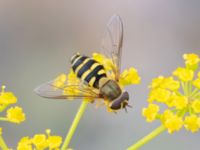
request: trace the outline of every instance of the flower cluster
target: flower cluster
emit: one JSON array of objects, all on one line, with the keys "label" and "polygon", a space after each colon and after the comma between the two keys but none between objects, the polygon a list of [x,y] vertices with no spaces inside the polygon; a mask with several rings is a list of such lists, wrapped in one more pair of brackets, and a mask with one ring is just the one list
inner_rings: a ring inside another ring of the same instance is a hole
[{"label": "flower cluster", "polygon": [[[134,84],[139,84],[141,80],[140,76],[138,74],[137,70],[133,67],[130,68],[125,70],[120,74],[116,76],[119,76],[119,83],[121,86],[122,87]],[[114,80],[116,75],[113,71],[117,70],[116,67],[116,65],[112,62],[114,61],[101,54],[97,53],[93,53],[93,59],[94,59],[98,62],[103,65],[106,71],[106,73],[108,76],[110,78]]]},{"label": "flower cluster", "polygon": [[[200,60],[199,56],[195,54],[184,54],[183,57],[185,61],[185,67],[179,67],[173,71],[172,76],[166,77],[160,76],[152,80],[150,87],[150,92],[147,100],[149,104],[145,109],[144,107],[142,113],[148,122],[151,122],[155,120],[160,120],[162,124],[166,127],[169,133],[173,133],[175,131],[179,131],[183,126],[187,130],[193,132],[197,132],[200,128],[200,71],[198,71],[198,67]],[[165,110],[160,109],[162,107],[159,103],[165,104]]]},{"label": "flower cluster", "polygon": [[[123,89],[125,85],[126,86],[134,84],[139,84],[141,79],[136,69],[132,67],[130,69],[126,70],[125,70],[120,74],[118,75],[116,74],[117,68],[116,66],[111,59],[99,53],[93,53],[93,54],[92,58],[102,65],[104,66],[106,73],[109,79],[115,80],[116,76],[118,76],[119,80],[119,84]],[[53,84],[54,86],[59,88],[63,88],[63,93],[69,95],[82,95],[80,94],[87,96],[87,92],[84,92],[84,93],[77,88],[77,86],[73,86],[73,85],[77,85],[82,82],[78,79],[76,75],[73,71],[72,68],[70,72],[68,75],[64,74],[60,74],[54,81]],[[106,100],[105,99],[104,103],[107,107],[108,112],[113,111],[108,107],[110,101]],[[96,93],[100,92],[98,90],[94,88],[93,91]],[[92,100],[85,99],[88,101],[93,102],[93,98]],[[88,94],[91,95],[91,94],[88,90]],[[72,99],[74,98],[72,97],[71,97]]]},{"label": "flower cluster", "polygon": [[37,134],[32,137],[28,137],[28,136],[21,138],[21,139],[18,144],[17,149],[18,150],[43,150],[49,148],[47,149],[54,150],[59,150],[62,143],[62,137],[55,135],[50,135],[51,131],[52,130],[48,129],[46,130],[46,134]]},{"label": "flower cluster", "polygon": [[24,121],[25,119],[25,115],[21,107],[17,106],[12,107],[8,108],[11,105],[16,103],[17,101],[17,99],[15,95],[11,92],[5,92],[5,86],[2,86],[2,91],[0,93],[0,113],[1,113],[5,110],[7,109],[6,114],[6,116],[4,117],[0,117],[0,120],[3,121],[8,121],[14,123],[20,123]]}]

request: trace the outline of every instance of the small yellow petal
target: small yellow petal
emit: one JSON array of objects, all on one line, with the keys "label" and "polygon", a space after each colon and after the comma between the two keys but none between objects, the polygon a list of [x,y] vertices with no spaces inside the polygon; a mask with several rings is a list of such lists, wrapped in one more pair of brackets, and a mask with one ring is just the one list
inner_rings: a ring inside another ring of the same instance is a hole
[{"label": "small yellow petal", "polygon": [[163,76],[159,76],[159,77],[153,79],[150,86],[148,87],[152,88],[156,88],[160,87],[161,83],[164,81],[164,77]]},{"label": "small yellow petal", "polygon": [[0,99],[0,104],[7,104],[5,105],[13,104],[17,102],[17,99],[15,95],[11,92],[3,92],[2,94],[1,92]]},{"label": "small yellow petal", "polygon": [[193,133],[198,131],[200,126],[199,127],[200,117],[199,119],[196,115],[192,115],[190,116],[186,116],[184,121],[184,125],[186,129],[192,132],[193,132]]},{"label": "small yellow petal", "polygon": [[32,150],[32,145],[31,147],[32,141],[29,137],[24,137],[22,138],[21,139],[18,143],[17,150]]},{"label": "small yellow petal", "polygon": [[186,107],[188,104],[188,98],[185,96],[175,96],[173,100],[174,104],[174,105],[177,109],[181,109],[186,108]]},{"label": "small yellow petal", "polygon": [[25,119],[25,114],[23,112],[22,108],[17,106],[13,107],[11,107],[11,108],[7,110],[7,119],[12,122],[16,123],[20,123],[24,121]]},{"label": "small yellow petal", "polygon": [[67,84],[70,85],[75,85],[79,83],[80,83],[80,81],[77,77],[73,70],[71,69],[69,74],[67,76]]},{"label": "small yellow petal", "polygon": [[193,85],[197,88],[200,89],[200,78],[197,78],[197,79],[193,81]]},{"label": "small yellow petal", "polygon": [[64,82],[65,83],[67,78],[65,74],[61,74],[54,80],[53,85],[57,88],[59,88],[64,86]]},{"label": "small yellow petal", "polygon": [[162,123],[164,124],[168,118],[170,118],[174,116],[173,112],[170,110],[168,109],[167,108],[161,116],[161,118],[160,118]]},{"label": "small yellow petal", "polygon": [[195,113],[200,113],[200,100],[197,100],[197,99],[193,101],[192,104],[192,109],[193,109]]},{"label": "small yellow petal", "polygon": [[105,57],[101,54],[97,53],[93,53],[93,59],[102,64],[103,64],[104,58]]},{"label": "small yellow petal", "polygon": [[159,111],[159,106],[155,104],[148,104],[150,105],[146,108],[143,108],[142,114],[145,118],[146,117],[147,122],[153,122],[151,121],[155,120],[156,117]]},{"label": "small yellow petal", "polygon": [[44,149],[48,147],[48,143],[45,135],[43,134],[38,134],[34,135],[34,136],[32,140],[33,143],[37,149]]},{"label": "small yellow petal", "polygon": [[170,90],[175,91],[179,89],[180,85],[179,81],[174,80],[173,77],[167,77],[169,78],[164,78],[164,79],[161,85],[160,86],[161,88],[165,88]]},{"label": "small yellow petal", "polygon": [[196,54],[190,53],[192,54],[184,54],[183,57],[185,61],[186,66],[187,65],[192,65],[190,66],[198,64],[200,61],[200,59],[198,55]]},{"label": "small yellow petal", "polygon": [[152,89],[150,93],[148,98],[148,102],[153,102],[154,101],[166,103],[170,97],[171,93],[171,92],[165,89],[159,88],[155,89]]},{"label": "small yellow petal", "polygon": [[190,81],[193,79],[194,75],[194,74],[193,70],[188,69],[179,67],[179,68],[176,69],[173,73],[173,75],[178,77],[180,80],[185,82]]},{"label": "small yellow petal", "polygon": [[119,83],[124,86],[133,84],[137,84],[140,83],[141,78],[138,74],[137,70],[134,68],[132,67],[128,70],[124,70],[122,74],[120,76]]},{"label": "small yellow petal", "polygon": [[52,149],[59,148],[62,142],[62,137],[58,136],[49,136],[47,140],[48,142],[49,148]]},{"label": "small yellow petal", "polygon": [[106,71],[110,71],[111,70],[116,69],[116,66],[114,65],[112,60],[103,55],[99,53],[93,53],[93,59],[97,61],[99,63],[103,65]]},{"label": "small yellow petal", "polygon": [[173,115],[169,117],[165,120],[164,124],[165,126],[168,130],[168,131],[170,134],[174,132],[174,131],[178,131],[182,128],[183,124],[183,122],[182,118],[177,116],[178,115]]}]

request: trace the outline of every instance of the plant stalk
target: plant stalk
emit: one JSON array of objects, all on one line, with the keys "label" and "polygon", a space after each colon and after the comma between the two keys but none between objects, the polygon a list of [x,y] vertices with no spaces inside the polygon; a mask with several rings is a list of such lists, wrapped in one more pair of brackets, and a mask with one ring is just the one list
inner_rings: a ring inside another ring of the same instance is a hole
[{"label": "plant stalk", "polygon": [[146,136],[141,139],[137,142],[131,146],[126,149],[128,150],[137,150],[148,142],[155,138],[157,136],[164,131],[165,131],[166,128],[162,125],[160,126],[154,130]]},{"label": "plant stalk", "polygon": [[9,149],[6,144],[1,134],[0,135],[0,146],[2,150],[9,150]]},{"label": "plant stalk", "polygon": [[85,100],[83,100],[76,115],[72,124],[65,139],[63,144],[61,150],[67,150],[68,147],[74,133],[80,121],[80,120],[84,113],[86,109],[87,105],[89,102]]}]

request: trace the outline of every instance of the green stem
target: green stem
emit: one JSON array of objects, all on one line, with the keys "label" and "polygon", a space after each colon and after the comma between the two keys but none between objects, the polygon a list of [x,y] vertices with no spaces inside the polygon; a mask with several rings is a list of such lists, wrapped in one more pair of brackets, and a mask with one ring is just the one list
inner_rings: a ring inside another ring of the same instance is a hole
[{"label": "green stem", "polygon": [[193,95],[193,98],[197,98],[200,94],[200,92],[196,93]]},{"label": "green stem", "polygon": [[8,105],[6,104],[2,105],[0,105],[0,112],[4,111],[6,109]]},{"label": "green stem", "polygon": [[190,97],[191,96],[192,97],[198,93],[199,91],[198,87],[197,89],[196,87],[191,93]]},{"label": "green stem", "polygon": [[190,96],[192,92],[193,86],[192,88],[192,83],[193,82],[189,81],[189,86],[188,90],[189,88],[188,93],[189,95],[187,96]]},{"label": "green stem", "polygon": [[87,105],[89,102],[85,100],[83,100],[76,115],[72,124],[65,139],[63,144],[61,150],[67,150],[68,146],[75,131],[84,112],[86,109]]},{"label": "green stem", "polygon": [[165,131],[166,128],[162,125],[160,126],[146,136],[139,140],[138,142],[127,148],[127,150],[136,150],[143,146],[144,145],[148,142],[155,138],[157,136],[164,131]]},{"label": "green stem", "polygon": [[0,117],[0,121],[9,121],[8,118],[2,117]]},{"label": "green stem", "polygon": [[1,134],[0,135],[0,146],[2,150],[9,150],[9,149],[6,144]]},{"label": "green stem", "polygon": [[185,82],[185,88],[184,86],[185,90],[185,95],[188,96],[189,96],[189,86],[188,82]]},{"label": "green stem", "polygon": [[182,90],[183,88],[184,95],[188,95],[186,94],[187,92],[185,86],[186,88],[185,83],[186,82],[181,82]]}]

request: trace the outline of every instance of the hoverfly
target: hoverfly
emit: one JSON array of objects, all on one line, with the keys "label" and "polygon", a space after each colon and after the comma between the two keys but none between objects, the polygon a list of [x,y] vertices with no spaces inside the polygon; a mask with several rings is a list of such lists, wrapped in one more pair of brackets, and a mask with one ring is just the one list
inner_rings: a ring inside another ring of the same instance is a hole
[{"label": "hoverfly", "polygon": [[[110,101],[108,107],[113,110],[118,110],[130,105],[128,105],[129,95],[127,91],[122,91],[119,84],[120,71],[121,61],[122,50],[123,38],[123,25],[120,17],[116,15],[113,15],[107,25],[107,28],[104,37],[102,41],[101,53],[111,60],[113,65],[112,67],[112,71],[114,75],[113,79],[109,78],[108,74],[106,74],[104,66],[95,60],[89,57],[81,55],[78,53],[71,57],[71,63],[72,69],[76,75],[82,82],[72,85],[67,83],[62,87],[56,87],[53,85],[53,81],[48,82],[43,84],[34,90],[38,95],[46,98],[57,99],[85,98],[92,99],[102,99]],[[63,91],[67,89],[71,87],[80,91],[76,94],[67,94]]]}]

